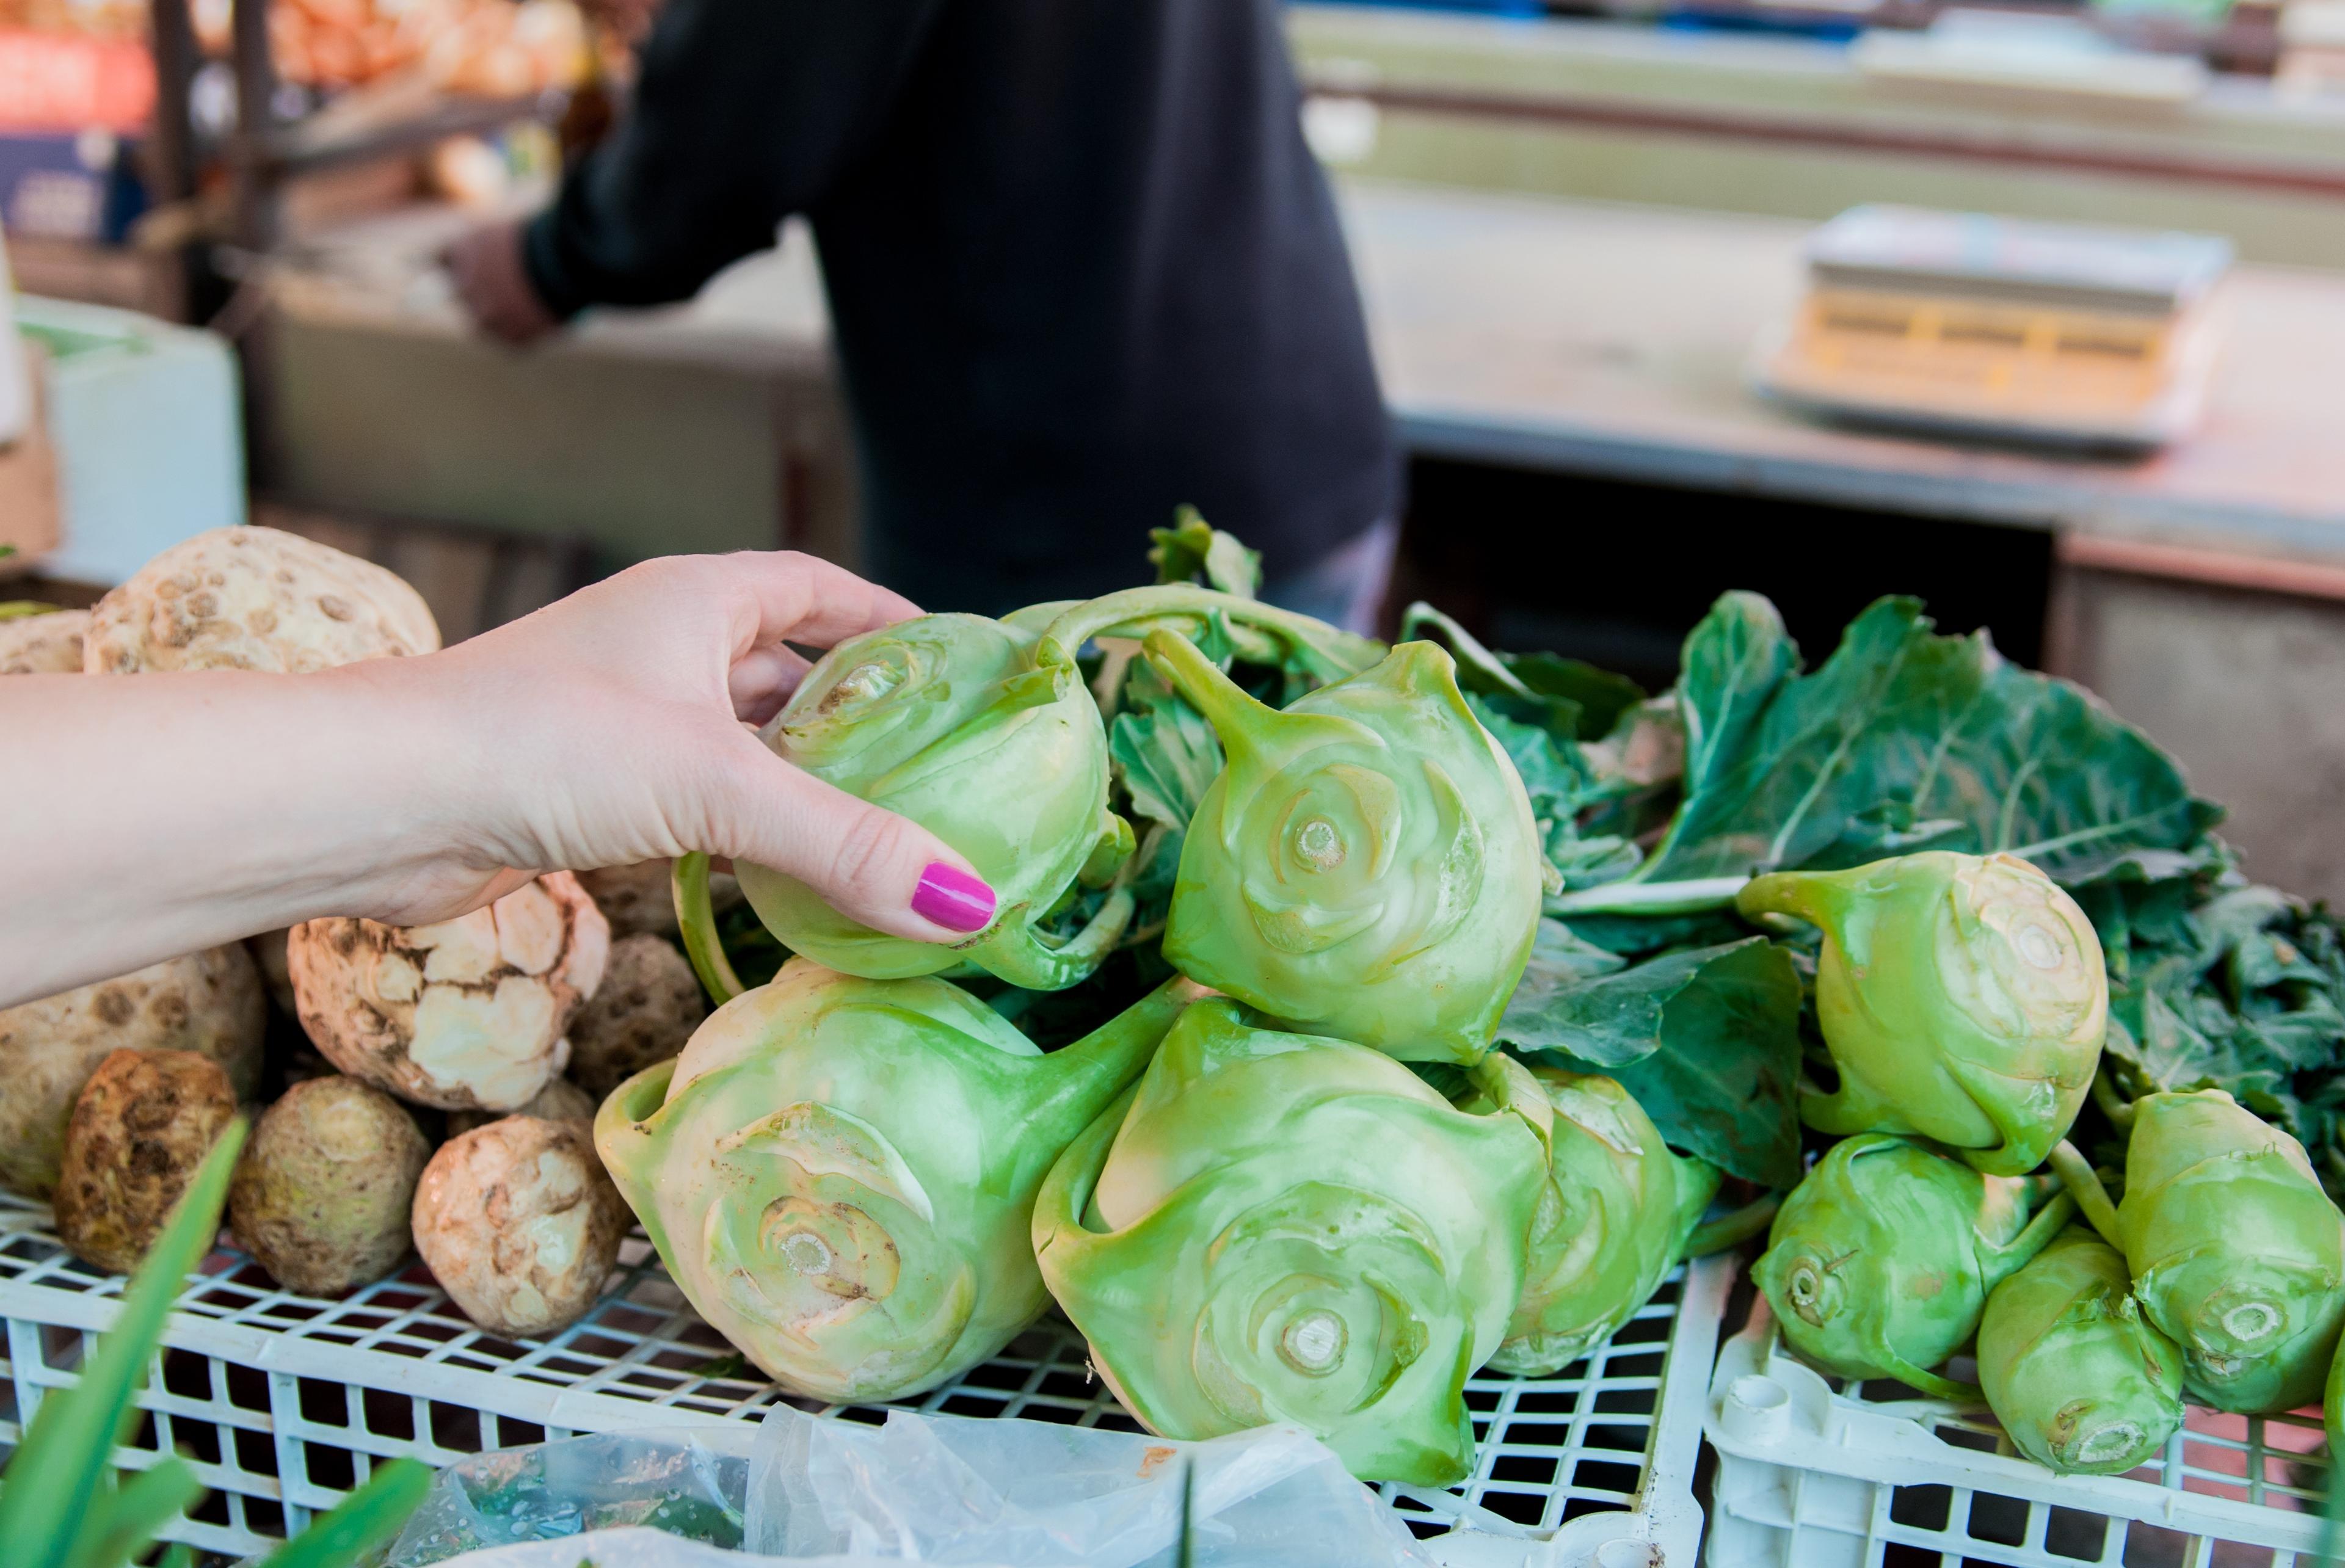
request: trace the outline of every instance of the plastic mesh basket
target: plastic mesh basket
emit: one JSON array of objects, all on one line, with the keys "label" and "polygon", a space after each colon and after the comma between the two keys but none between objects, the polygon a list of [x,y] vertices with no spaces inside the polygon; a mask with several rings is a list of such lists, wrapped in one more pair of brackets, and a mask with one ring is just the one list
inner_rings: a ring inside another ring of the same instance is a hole
[{"label": "plastic mesh basket", "polygon": [[[758,1419],[781,1395],[693,1312],[641,1239],[631,1241],[605,1294],[581,1321],[549,1340],[505,1340],[474,1328],[417,1266],[337,1301],[286,1293],[241,1253],[224,1248],[208,1257],[172,1320],[124,1464],[138,1468],[174,1450],[188,1456],[212,1495],[167,1534],[217,1552],[243,1554],[300,1527],[364,1478],[376,1460],[408,1454],[438,1465],[465,1454],[582,1433]],[[1474,1474],[1448,1491],[1386,1484],[1381,1492],[1445,1561],[1460,1564],[1692,1563],[1701,1523],[1690,1490],[1706,1388],[1731,1267],[1713,1260],[1680,1271],[1612,1341],[1554,1379],[1476,1378],[1467,1389],[1479,1443]],[[0,1443],[12,1443],[46,1390],[71,1383],[95,1333],[113,1321],[123,1280],[77,1262],[54,1239],[46,1209],[0,1197],[0,1304],[7,1336],[5,1385],[0,1383]],[[1022,1417],[1139,1430],[1089,1370],[1081,1337],[1048,1319],[992,1361],[905,1406],[960,1415]],[[797,1402],[849,1419],[881,1420],[881,1410]]]},{"label": "plastic mesh basket", "polygon": [[1706,1560],[1711,1568],[1867,1568],[1886,1564],[2005,1564],[2019,1568],[2307,1568],[2318,1563],[2329,1456],[2318,1416],[2240,1417],[2194,1406],[2157,1459],[2123,1476],[2061,1476],[2018,1454],[1988,1412],[1916,1397],[1894,1383],[1846,1383],[1822,1376],[1784,1351],[1763,1298],[1715,1361],[1706,1431],[1719,1452]]}]

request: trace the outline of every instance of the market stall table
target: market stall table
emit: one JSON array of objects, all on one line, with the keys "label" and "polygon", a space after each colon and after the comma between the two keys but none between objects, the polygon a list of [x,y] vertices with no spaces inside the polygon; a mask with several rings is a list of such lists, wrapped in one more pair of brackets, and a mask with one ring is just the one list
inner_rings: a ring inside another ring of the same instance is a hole
[{"label": "market stall table", "polygon": [[2345,404],[2345,276],[2243,265],[2219,288],[2224,342],[2198,433],[2162,454],[2141,460],[2041,454],[1948,444],[1820,424],[1766,403],[1749,389],[1752,348],[1799,297],[1807,224],[1768,218],[1526,199],[1354,181],[1344,199],[1387,394],[1413,452],[1612,481],[2055,531],[2058,566],[2046,663],[2093,687],[2183,759],[2201,792],[2226,802],[2253,873],[2313,895],[2345,895],[2345,828],[2331,814],[2345,773],[2345,444],[2336,435],[2336,410]]}]

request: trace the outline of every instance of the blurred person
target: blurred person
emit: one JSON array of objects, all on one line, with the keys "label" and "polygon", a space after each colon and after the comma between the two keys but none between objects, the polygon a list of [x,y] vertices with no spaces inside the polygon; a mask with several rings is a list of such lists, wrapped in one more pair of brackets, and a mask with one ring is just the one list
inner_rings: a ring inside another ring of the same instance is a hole
[{"label": "blurred person", "polygon": [[458,295],[482,329],[514,345],[539,340],[585,307],[684,300],[727,264],[771,245],[785,217],[807,217],[820,253],[845,393],[857,428],[871,575],[931,606],[999,613],[1027,602],[1089,596],[1130,582],[1142,533],[1186,501],[1264,553],[1266,598],[1365,631],[1382,601],[1396,537],[1397,464],[1331,191],[1300,133],[1299,93],[1274,0],[667,0],[645,43],[632,105],[611,136],[571,169],[553,207],[531,221],[478,230],[446,255]]}]

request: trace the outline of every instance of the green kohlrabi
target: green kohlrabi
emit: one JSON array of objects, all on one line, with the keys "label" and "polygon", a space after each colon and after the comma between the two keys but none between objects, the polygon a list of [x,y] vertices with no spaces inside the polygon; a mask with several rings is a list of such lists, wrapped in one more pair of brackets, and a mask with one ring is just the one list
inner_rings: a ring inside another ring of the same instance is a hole
[{"label": "green kohlrabi", "polygon": [[1822,928],[1823,946],[1816,978],[1816,1015],[1841,1079],[1835,1094],[1803,1096],[1802,1118],[1824,1133],[1875,1131],[1919,1135],[1952,1148],[1982,1172],[2014,1176],[2035,1169],[2068,1130],[2090,1088],[2106,1027],[2107,981],[2096,930],[2073,899],[2031,864],[2013,856],[1932,852],[1883,860],[1845,871],[1781,873],[1754,878],[1737,901],[1746,917],[1789,914]]},{"label": "green kohlrabi", "polygon": [[1403,1065],[1365,1047],[1253,1027],[1236,1003],[1216,998],[1189,1007],[1127,1102],[1105,1113],[1063,1155],[1035,1205],[1033,1244],[1052,1294],[1090,1343],[1094,1363],[1131,1411],[1160,1435],[1196,1440],[1266,1423],[1294,1422],[1328,1442],[1357,1476],[1442,1486],[1466,1474],[1475,1448],[1463,1383],[1497,1349],[1522,1290],[1526,1243],[1547,1158],[1545,1098],[1512,1059],[1496,1055],[1487,1075],[1507,1107],[1481,1116],[1455,1108]]},{"label": "green kohlrabi", "polygon": [[[841,971],[873,979],[938,974],[968,962],[1030,989],[1059,989],[1088,976],[1123,930],[1133,902],[1119,888],[1072,940],[1052,941],[1041,924],[1081,880],[1104,884],[1133,844],[1128,825],[1107,810],[1107,738],[1095,704],[1074,662],[1038,660],[1036,633],[977,615],[936,613],[849,638],[817,663],[764,733],[776,753],[819,779],[922,824],[966,856],[998,895],[994,920],[969,941],[950,946],[917,942],[876,932],[840,915],[797,878],[750,863],[736,866],[743,889],[760,917],[787,947]],[[678,866],[679,911],[695,960],[720,996],[735,993],[706,909],[705,857],[689,857]]]},{"label": "green kohlrabi", "polygon": [[2241,1108],[2223,1090],[2147,1095],[2131,1106],[2123,1194],[2113,1212],[2080,1158],[2064,1159],[2062,1168],[2090,1218],[2127,1256],[2136,1294],[2150,1321],[2179,1345],[2186,1359],[2189,1391],[2207,1404],[2235,1413],[2274,1413],[2318,1401],[2345,1320],[2345,1217],[2328,1198],[2298,1141]]},{"label": "green kohlrabi", "polygon": [[1403,1058],[1470,1062],[1480,1057],[1526,966],[1538,919],[1542,867],[1536,823],[1515,767],[1474,716],[1457,689],[1451,657],[1429,642],[1402,644],[1373,668],[1273,710],[1247,696],[1190,641],[1160,630],[1145,642],[1150,662],[1217,730],[1229,761],[1199,804],[1184,842],[1163,945],[1166,957],[1197,980],[1254,1006],[1284,1025],[1352,1039]]},{"label": "green kohlrabi", "polygon": [[2062,1473],[2121,1474],[2154,1457],[2183,1421],[2183,1357],[2172,1340],[2144,1319],[2133,1296],[2125,1258],[2086,1228],[2072,1224],[2033,1259],[1990,1291],[1978,1330],[1976,1358],[1981,1385],[1990,1407],[2021,1452]]},{"label": "green kohlrabi", "polygon": [[[785,946],[843,972],[877,979],[979,968],[1025,989],[1059,990],[1089,977],[1127,928],[1135,902],[1117,874],[1135,845],[1130,825],[1108,809],[1109,747],[1101,713],[1077,660],[1090,638],[1172,625],[1281,664],[1298,679],[1335,679],[1374,663],[1382,645],[1246,598],[1186,584],[1169,584],[1076,603],[1039,605],[1000,621],[967,614],[924,615],[847,640],[818,661],[763,733],[777,754],[827,783],[919,823],[963,855],[997,894],[995,916],[982,931],[951,946],[915,942],[876,932],[841,916],[797,878],[750,863],[736,867],[742,887],[761,919]],[[675,887],[686,946],[706,983],[722,999],[738,993],[708,912],[706,856],[680,859]],[[1051,923],[1084,886],[1107,892],[1080,929],[1061,934]]]},{"label": "green kohlrabi", "polygon": [[932,977],[866,981],[795,957],[773,982],[727,1003],[704,1023],[680,1057],[649,1069],[614,1089],[595,1122],[596,1148],[677,1282],[700,1313],[758,1365],[794,1392],[838,1401],[892,1399],[939,1384],[994,1354],[1047,1304],[1029,1239],[1033,1199],[1054,1158],[1139,1073],[1195,987],[1177,977],[1080,1041],[1045,1057],[1012,1025],[953,984]]},{"label": "green kohlrabi", "polygon": [[1752,1271],[1787,1340],[1805,1360],[1846,1378],[1889,1378],[1942,1398],[1974,1398],[1976,1391],[1931,1371],[1973,1338],[1989,1291],[2056,1237],[2076,1207],[2066,1192],[2056,1193],[2030,1219],[2036,1186],[2023,1179],[1988,1176],[1899,1137],[1870,1132],[1845,1138],[1829,1149],[1775,1215],[1769,1247]]},{"label": "green kohlrabi", "polygon": [[1553,1108],[1551,1157],[1529,1235],[1525,1288],[1504,1341],[1488,1363],[1498,1371],[1531,1377],[1555,1374],[1613,1334],[1650,1299],[1664,1275],[1684,1254],[1721,1179],[1715,1167],[1672,1153],[1637,1101],[1611,1077],[1535,1067],[1532,1077]]}]

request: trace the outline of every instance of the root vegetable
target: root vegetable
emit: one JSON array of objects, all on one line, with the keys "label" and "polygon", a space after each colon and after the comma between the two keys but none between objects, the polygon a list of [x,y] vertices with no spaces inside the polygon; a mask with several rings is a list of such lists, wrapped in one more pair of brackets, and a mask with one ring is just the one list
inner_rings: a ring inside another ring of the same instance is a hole
[{"label": "root vegetable", "polygon": [[298,1082],[262,1114],[238,1166],[228,1198],[229,1224],[237,1241],[286,1289],[319,1297],[339,1295],[389,1274],[411,1249],[411,1206],[431,1148],[408,1111],[382,1090],[350,1077],[334,1076]]},{"label": "root vegetable", "polygon": [[0,674],[79,673],[83,669],[85,638],[91,617],[86,611],[60,611],[15,618],[0,617]]},{"label": "root vegetable", "polygon": [[[567,1077],[553,1077],[534,1098],[510,1114],[583,1126],[591,1131],[599,1101]],[[448,1136],[455,1137],[498,1118],[500,1113],[485,1111],[451,1111],[447,1118]]]},{"label": "root vegetable", "polygon": [[706,1013],[705,995],[688,963],[674,946],[657,936],[634,934],[614,942],[603,985],[570,1024],[570,1077],[598,1102],[628,1078],[654,1064],[678,1056]]},{"label": "root vegetable", "polygon": [[102,1061],[116,1049],[189,1051],[218,1061],[239,1097],[252,1096],[259,1081],[267,1013],[259,980],[243,946],[230,944],[0,1012],[0,1186],[27,1197],[46,1199],[56,1189],[67,1126],[76,1097]]},{"label": "root vegetable", "polygon": [[103,1270],[126,1273],[135,1269],[160,1232],[198,1165],[238,1112],[237,1098],[225,1071],[211,1058],[189,1051],[117,1049],[103,1060],[75,1103],[65,1142],[54,1209],[58,1238],[75,1255]]},{"label": "root vegetable", "polygon": [[[614,938],[645,933],[675,936],[679,930],[672,886],[674,861],[658,859],[576,873],[579,880],[609,919]],[[727,873],[714,873],[709,880],[713,910],[722,912],[744,901],[737,880]]]},{"label": "root vegetable", "polygon": [[372,658],[420,654],[440,647],[439,632],[424,602],[408,583],[379,566],[298,536],[265,528],[239,525],[210,531],[166,551],[103,598],[91,615],[83,668],[89,673],[228,668],[291,673],[317,671]]},{"label": "root vegetable", "polygon": [[450,922],[405,929],[355,918],[320,918],[295,927],[289,939],[289,964],[301,1025],[319,1048],[338,1068],[412,1101],[442,1108],[510,1111],[531,1100],[561,1071],[567,1058],[566,1028],[581,1002],[594,993],[603,977],[610,945],[606,920],[570,873],[552,873],[483,908]]},{"label": "root vegetable", "polygon": [[416,1247],[440,1283],[461,1310],[483,1330],[507,1336],[544,1336],[579,1319],[597,1298],[614,1265],[632,1217],[601,1164],[588,1132],[573,1124],[513,1115],[466,1132],[443,1145],[425,1168],[411,1216]]}]

